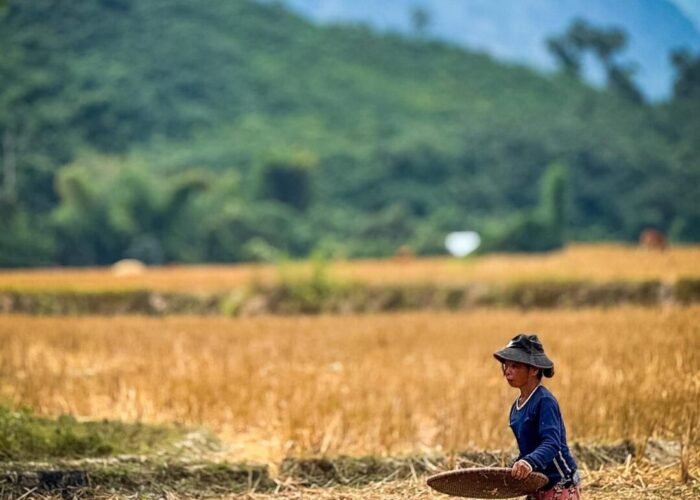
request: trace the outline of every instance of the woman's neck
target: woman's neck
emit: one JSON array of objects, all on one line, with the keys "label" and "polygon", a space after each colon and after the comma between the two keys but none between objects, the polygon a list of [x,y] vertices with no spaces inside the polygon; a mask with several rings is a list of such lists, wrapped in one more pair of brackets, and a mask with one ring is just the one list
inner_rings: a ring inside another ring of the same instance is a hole
[{"label": "woman's neck", "polygon": [[540,381],[536,378],[534,381],[530,381],[525,385],[520,388],[521,392],[520,401],[521,404],[525,402],[536,388],[540,385]]}]

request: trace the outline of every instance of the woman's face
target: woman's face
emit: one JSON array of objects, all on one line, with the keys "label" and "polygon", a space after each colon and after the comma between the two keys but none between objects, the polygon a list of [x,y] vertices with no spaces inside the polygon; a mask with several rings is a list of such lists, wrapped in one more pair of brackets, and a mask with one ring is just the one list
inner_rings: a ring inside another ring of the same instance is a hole
[{"label": "woman's face", "polygon": [[533,379],[537,379],[538,369],[529,365],[522,363],[510,361],[505,361],[502,365],[503,373],[508,382],[512,387],[519,388],[525,386]]}]

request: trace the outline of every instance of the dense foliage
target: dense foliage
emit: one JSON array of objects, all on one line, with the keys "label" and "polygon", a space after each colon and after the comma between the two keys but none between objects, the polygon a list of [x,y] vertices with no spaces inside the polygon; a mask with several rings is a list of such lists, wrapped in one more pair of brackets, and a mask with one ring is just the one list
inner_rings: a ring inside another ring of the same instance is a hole
[{"label": "dense foliage", "polygon": [[276,4],[249,1],[125,0],[9,0],[0,14],[0,134],[1,138],[0,265],[104,264],[129,256],[152,262],[237,261],[282,255],[303,256],[315,251],[356,256],[387,255],[406,244],[421,253],[440,252],[446,231],[475,228],[488,236],[488,249],[538,250],[555,247],[565,240],[634,239],[644,226],[655,226],[684,241],[700,241],[700,168],[697,63],[692,55],[676,55],[678,78],[674,101],[655,106],[628,99],[619,92],[590,89],[570,73],[548,78],[522,67],[501,65],[485,56],[417,37],[378,35],[361,26],[315,27]]}]

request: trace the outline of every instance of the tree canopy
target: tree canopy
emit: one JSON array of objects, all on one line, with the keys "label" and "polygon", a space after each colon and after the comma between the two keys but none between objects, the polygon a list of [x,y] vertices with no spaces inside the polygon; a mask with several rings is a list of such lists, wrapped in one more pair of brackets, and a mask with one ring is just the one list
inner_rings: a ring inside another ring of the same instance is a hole
[{"label": "tree canopy", "polygon": [[[9,1],[0,13],[0,130],[2,161],[0,165],[0,266],[63,264],[106,264],[130,255],[151,262],[239,261],[283,254],[302,257],[318,249],[349,256],[387,255],[408,244],[418,253],[440,253],[445,232],[473,228],[516,250],[532,250],[532,244],[511,244],[504,230],[523,231],[518,216],[541,225],[550,241],[636,238],[643,226],[655,226],[681,241],[700,241],[698,124],[695,62],[691,55],[676,55],[678,78],[673,101],[652,106],[624,95],[625,67],[611,62],[625,35],[572,27],[565,42],[559,42],[563,66],[578,64],[573,47],[590,47],[619,74],[607,89],[595,90],[569,74],[546,76],[419,36],[379,35],[362,26],[315,26],[274,3],[215,1],[194,4],[187,0]],[[567,175],[556,177],[552,165],[558,164]],[[541,194],[544,184],[557,196]],[[555,218],[551,206],[565,207]]]}]

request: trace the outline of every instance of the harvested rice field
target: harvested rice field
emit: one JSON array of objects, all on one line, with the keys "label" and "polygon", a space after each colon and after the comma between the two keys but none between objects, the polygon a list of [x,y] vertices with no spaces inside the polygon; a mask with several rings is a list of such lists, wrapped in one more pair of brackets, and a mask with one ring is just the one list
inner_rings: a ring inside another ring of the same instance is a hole
[{"label": "harvested rice field", "polygon": [[[583,498],[590,500],[695,500],[700,497],[700,481],[693,480],[685,484],[679,484],[676,472],[667,466],[663,467],[646,464],[631,463],[598,471],[588,471],[583,474],[584,489]],[[301,500],[310,498],[324,500],[358,500],[362,499],[379,500],[420,500],[453,498],[432,491],[426,486],[423,476],[401,481],[386,481],[362,487],[299,488],[292,485],[281,485],[270,493],[247,493],[232,495],[222,494],[216,498],[239,498],[247,500],[269,500],[274,499]],[[78,490],[75,494],[76,499],[111,500],[140,497],[119,495],[91,491],[81,494]],[[159,498],[167,500],[176,500],[193,496],[183,496],[176,491],[166,489]],[[62,496],[37,494],[31,498],[43,500],[63,500]],[[696,464],[695,468],[696,474],[700,472],[700,468]]]},{"label": "harvested rice field", "polygon": [[[466,308],[462,311],[415,310],[409,312],[246,317],[169,315],[55,316],[0,314],[0,410],[4,444],[22,450],[13,411],[29,407],[37,419],[71,415],[70,420],[41,423],[45,449],[79,450],[76,458],[16,463],[0,458],[0,498],[230,498],[413,499],[446,498],[425,487],[426,474],[458,465],[454,458],[476,453],[482,465],[504,465],[515,446],[506,418],[516,393],[506,385],[491,354],[518,332],[538,332],[556,365],[556,376],[546,382],[560,400],[570,440],[579,455],[588,499],[700,498],[700,306],[662,300],[658,305],[551,309]],[[390,261],[330,262],[323,269],[334,282],[388,284],[539,283],[575,281],[598,283],[676,282],[700,277],[700,247],[677,247],[665,252],[651,252],[617,245],[575,246],[543,256],[487,256],[466,260],[401,258]],[[196,293],[244,288],[313,274],[311,262],[279,265],[164,267],[116,273],[114,269],[0,271],[0,290],[49,291],[151,290]],[[44,468],[89,471],[92,486],[54,492],[16,482],[19,476]],[[155,440],[139,452],[105,458],[102,470],[91,457],[105,445],[137,451],[141,436],[168,436],[165,449]],[[118,423],[105,437],[50,434],[51,426],[111,428]],[[254,472],[266,481],[249,487]],[[92,454],[79,455],[86,445]]]},{"label": "harvested rice field", "polygon": [[502,378],[491,354],[518,331],[539,331],[558,372],[548,384],[560,400],[572,442],[612,442],[628,439],[641,445],[649,438],[698,441],[696,429],[700,406],[700,307],[547,311],[479,310],[461,313],[413,313],[355,316],[316,316],[243,318],[163,317],[116,317],[50,318],[0,315],[0,397],[14,407],[27,405],[40,415],[70,414],[83,418],[164,423],[178,422],[211,430],[229,444],[229,459],[276,463],[288,456],[376,455],[381,456],[511,447],[514,441],[506,424],[507,411],[515,395]]},{"label": "harvested rice field", "polygon": [[[700,245],[676,246],[663,251],[652,251],[619,244],[591,244],[587,245],[572,245],[561,251],[535,255],[509,254],[478,256],[463,260],[446,258],[414,258],[405,256],[389,260],[332,261],[327,264],[327,271],[332,278],[339,281],[374,285],[430,283],[438,285],[451,285],[472,282],[491,284],[522,282],[574,281],[603,282],[619,281],[634,282],[649,280],[673,282],[679,279],[700,277]],[[131,265],[113,268],[0,270],[0,290],[33,291],[109,291],[146,289],[167,292],[210,293],[251,286],[276,284],[280,280],[310,273],[314,265],[308,262],[291,262],[279,265],[260,264],[140,267]]]}]

